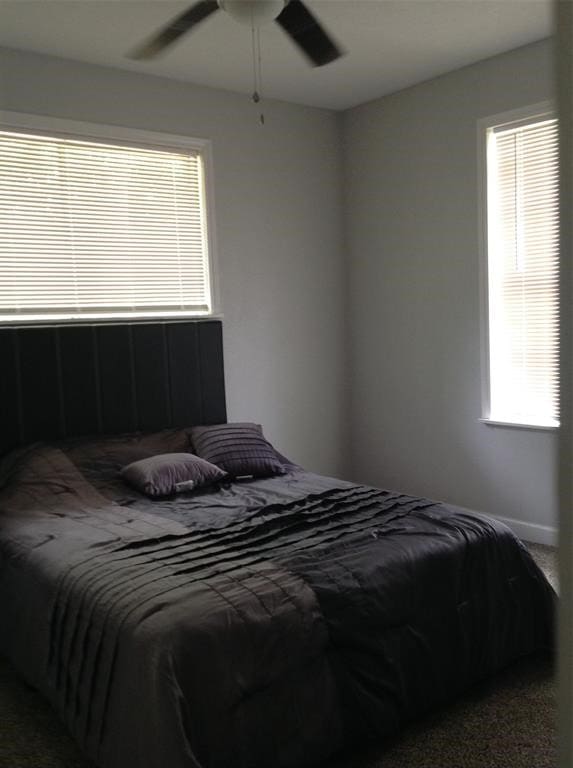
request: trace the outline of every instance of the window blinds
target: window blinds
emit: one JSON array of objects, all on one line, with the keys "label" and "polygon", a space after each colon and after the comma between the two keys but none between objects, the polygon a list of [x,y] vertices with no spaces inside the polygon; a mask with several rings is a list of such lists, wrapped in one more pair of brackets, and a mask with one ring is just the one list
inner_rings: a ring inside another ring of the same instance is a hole
[{"label": "window blinds", "polygon": [[0,131],[0,321],[50,320],[147,315],[207,314],[211,309],[202,157],[197,152],[158,149]]},{"label": "window blinds", "polygon": [[558,150],[557,121],[553,118],[533,123],[490,129],[488,140],[488,239],[490,386],[490,419],[544,426],[558,425]]}]

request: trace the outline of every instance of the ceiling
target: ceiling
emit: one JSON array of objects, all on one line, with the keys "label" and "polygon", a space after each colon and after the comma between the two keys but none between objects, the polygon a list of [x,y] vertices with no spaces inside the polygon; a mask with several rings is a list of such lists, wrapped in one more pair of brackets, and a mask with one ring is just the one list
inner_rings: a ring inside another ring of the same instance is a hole
[{"label": "ceiling", "polygon": [[[549,36],[552,32],[552,0],[305,0],[334,38],[344,45],[348,55],[318,70],[310,66],[276,23],[261,28],[263,95],[297,103],[334,109],[348,108],[479,60]],[[244,93],[253,92],[250,28],[241,26],[224,12],[214,14],[157,60],[145,63],[128,60],[124,54],[192,3],[165,0],[0,0],[0,45],[156,75]]]}]

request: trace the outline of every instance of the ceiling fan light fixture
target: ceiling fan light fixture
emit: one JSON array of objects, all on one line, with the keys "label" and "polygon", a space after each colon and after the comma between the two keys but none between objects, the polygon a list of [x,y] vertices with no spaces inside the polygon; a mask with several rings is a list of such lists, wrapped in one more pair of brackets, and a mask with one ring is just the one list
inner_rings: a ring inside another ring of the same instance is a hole
[{"label": "ceiling fan light fixture", "polygon": [[271,22],[281,13],[285,6],[287,0],[218,0],[218,5],[238,22],[253,27],[258,27]]},{"label": "ceiling fan light fixture", "polygon": [[275,21],[315,67],[321,67],[341,57],[344,52],[332,39],[302,0],[196,0],[191,6],[174,18],[164,27],[132,51],[129,56],[136,60],[147,60],[152,59],[163,53],[170,46],[218,11],[223,10],[237,21],[251,28],[253,37],[258,36],[260,26]]}]

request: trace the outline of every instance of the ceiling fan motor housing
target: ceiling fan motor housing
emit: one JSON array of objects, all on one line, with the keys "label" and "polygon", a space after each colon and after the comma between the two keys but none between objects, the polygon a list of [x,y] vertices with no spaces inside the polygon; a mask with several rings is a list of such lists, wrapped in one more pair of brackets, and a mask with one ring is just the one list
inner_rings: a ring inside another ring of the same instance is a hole
[{"label": "ceiling fan motor housing", "polygon": [[217,0],[220,7],[240,23],[250,26],[257,27],[272,22],[279,15],[286,5],[286,0]]}]

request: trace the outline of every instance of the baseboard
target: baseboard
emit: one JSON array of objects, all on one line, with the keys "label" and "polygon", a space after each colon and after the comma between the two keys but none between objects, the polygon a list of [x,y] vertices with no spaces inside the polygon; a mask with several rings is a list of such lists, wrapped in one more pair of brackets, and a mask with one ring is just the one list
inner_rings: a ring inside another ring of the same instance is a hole
[{"label": "baseboard", "polygon": [[496,515],[488,515],[493,517],[506,525],[523,541],[542,544],[550,546],[557,546],[558,542],[558,530],[552,527],[538,524],[521,521]]},{"label": "baseboard", "polygon": [[558,529],[553,527],[527,522],[489,513],[485,513],[456,505],[458,509],[482,516],[493,518],[501,522],[511,529],[520,539],[526,542],[535,543],[556,547],[558,544]]}]

